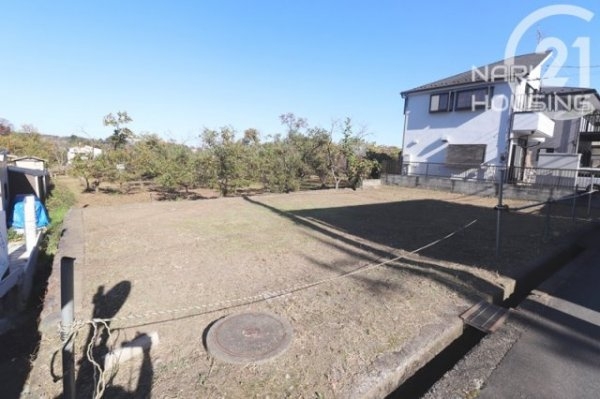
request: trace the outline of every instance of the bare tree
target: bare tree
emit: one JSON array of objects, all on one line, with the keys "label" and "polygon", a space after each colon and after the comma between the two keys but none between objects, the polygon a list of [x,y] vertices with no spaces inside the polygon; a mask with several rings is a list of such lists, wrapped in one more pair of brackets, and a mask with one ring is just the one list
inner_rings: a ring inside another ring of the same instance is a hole
[{"label": "bare tree", "polygon": [[103,118],[103,122],[105,126],[110,126],[114,128],[113,133],[109,138],[112,143],[115,150],[125,145],[129,139],[133,137],[133,132],[127,127],[122,126],[132,121],[126,111],[118,111],[116,116],[110,113]]},{"label": "bare tree", "polygon": [[32,124],[24,124],[22,125],[21,126],[21,132],[26,133],[39,133],[39,130]]},{"label": "bare tree", "polygon": [[13,132],[13,126],[8,120],[4,118],[0,118],[0,135],[7,135]]},{"label": "bare tree", "polygon": [[308,123],[306,118],[297,117],[292,113],[281,114],[279,118],[282,124],[288,127],[288,134],[297,134],[302,129],[308,127]]}]

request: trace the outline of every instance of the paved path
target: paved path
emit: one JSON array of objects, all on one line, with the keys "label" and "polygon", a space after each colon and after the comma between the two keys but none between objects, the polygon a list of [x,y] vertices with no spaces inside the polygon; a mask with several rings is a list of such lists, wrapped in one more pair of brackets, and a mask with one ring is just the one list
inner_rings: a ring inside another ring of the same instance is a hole
[{"label": "paved path", "polygon": [[489,398],[600,398],[600,301],[600,248],[600,228],[596,226],[574,240],[574,244],[583,250],[558,272],[550,277],[528,296],[516,309],[512,309],[508,320],[497,332],[488,335],[474,348],[450,371],[428,391],[424,398],[429,399],[474,397]]},{"label": "paved path", "polygon": [[526,311],[516,313],[516,318],[527,327],[520,338],[506,355],[486,383],[480,397],[485,398],[511,397],[516,398],[600,398],[600,283],[600,249],[589,249],[568,266],[566,280],[550,292],[542,292],[530,298],[531,305]]}]

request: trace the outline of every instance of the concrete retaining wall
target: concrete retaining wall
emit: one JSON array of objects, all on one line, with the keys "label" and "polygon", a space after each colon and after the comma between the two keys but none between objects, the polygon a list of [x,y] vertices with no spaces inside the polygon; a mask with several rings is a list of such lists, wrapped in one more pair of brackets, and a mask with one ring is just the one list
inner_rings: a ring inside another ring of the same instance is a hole
[{"label": "concrete retaining wall", "polygon": [[[434,190],[446,191],[471,195],[475,195],[487,197],[495,197],[498,193],[498,184],[494,182],[476,181],[472,181],[437,177],[419,176],[391,175],[382,176],[382,183],[388,185],[396,185],[404,187],[415,187]],[[519,186],[505,183],[503,193],[504,198],[516,199],[534,201],[546,201],[551,197],[556,199],[573,195],[575,189],[567,189],[545,188]]]}]

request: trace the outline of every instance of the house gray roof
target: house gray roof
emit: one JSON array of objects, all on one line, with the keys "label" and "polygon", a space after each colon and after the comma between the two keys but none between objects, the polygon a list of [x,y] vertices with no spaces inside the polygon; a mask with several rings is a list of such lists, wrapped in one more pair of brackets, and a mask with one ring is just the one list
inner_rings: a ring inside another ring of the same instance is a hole
[{"label": "house gray roof", "polygon": [[[476,68],[479,73],[474,73],[473,69],[427,84],[405,91],[401,92],[402,97],[412,93],[452,87],[475,83],[489,81],[483,77],[488,75],[486,71],[494,71],[494,80],[505,81],[515,76],[512,72],[517,71],[521,74],[524,70],[528,74],[548,57],[552,52],[548,51],[544,53],[533,53],[521,55],[506,59]],[[498,69],[498,67],[504,65],[512,65],[513,69],[509,68]],[[495,72],[504,72],[504,76],[501,74]]]}]

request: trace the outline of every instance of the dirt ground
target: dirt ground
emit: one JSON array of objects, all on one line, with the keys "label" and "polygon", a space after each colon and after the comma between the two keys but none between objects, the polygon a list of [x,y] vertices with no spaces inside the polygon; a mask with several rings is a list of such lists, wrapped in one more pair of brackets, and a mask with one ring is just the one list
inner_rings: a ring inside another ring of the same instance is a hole
[{"label": "dirt ground", "polygon": [[[426,331],[443,326],[449,316],[455,318],[480,298],[500,300],[511,294],[515,280],[528,271],[532,261],[555,246],[567,232],[580,225],[569,218],[552,218],[549,226],[541,208],[504,215],[501,258],[495,255],[496,199],[414,189],[383,187],[365,190],[316,191],[290,194],[189,201],[154,201],[146,192],[131,195],[131,202],[114,206],[111,195],[85,194],[80,201],[84,230],[84,259],[77,262],[81,294],[76,306],[76,317],[82,321],[94,317],[117,318],[110,323],[111,335],[103,334],[93,341],[90,327],[83,326],[76,339],[78,397],[90,397],[93,375],[90,364],[83,356],[90,343],[96,358],[141,334],[157,332],[161,342],[142,357],[123,364],[105,377],[110,383],[105,397],[208,398],[353,398],[387,366],[389,355],[401,353]],[[212,322],[232,313],[263,310],[286,318],[293,327],[292,343],[285,353],[265,363],[240,365],[224,363],[209,356],[202,340]],[[61,393],[61,383],[48,380],[31,382],[28,388],[31,397],[53,397]],[[53,351],[58,345],[57,337],[45,337],[37,362],[49,371]],[[506,201],[512,208],[524,203]]]}]

